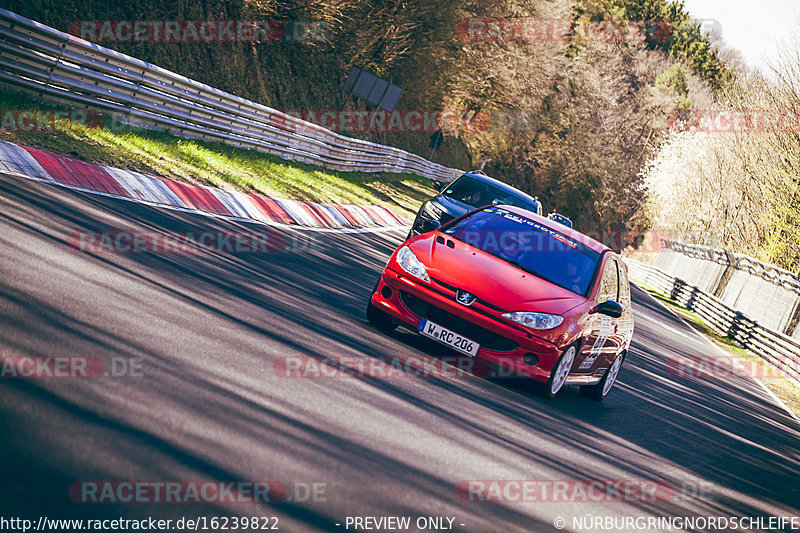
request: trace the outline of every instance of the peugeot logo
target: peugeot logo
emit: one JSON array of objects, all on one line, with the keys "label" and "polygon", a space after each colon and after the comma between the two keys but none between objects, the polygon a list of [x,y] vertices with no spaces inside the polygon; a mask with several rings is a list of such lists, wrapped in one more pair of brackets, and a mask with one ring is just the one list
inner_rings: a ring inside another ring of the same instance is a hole
[{"label": "peugeot logo", "polygon": [[457,289],[456,294],[456,300],[460,303],[466,306],[470,306],[476,300],[476,296],[472,294],[461,289]]}]

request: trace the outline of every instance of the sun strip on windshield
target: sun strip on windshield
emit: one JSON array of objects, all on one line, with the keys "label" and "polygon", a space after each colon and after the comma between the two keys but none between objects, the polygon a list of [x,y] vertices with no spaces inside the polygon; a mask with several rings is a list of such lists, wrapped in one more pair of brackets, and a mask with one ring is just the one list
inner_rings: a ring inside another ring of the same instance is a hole
[{"label": "sun strip on windshield", "polygon": [[[451,237],[475,247],[475,244],[464,240],[451,233],[453,227],[459,224],[464,220],[479,213],[486,213],[500,215],[507,219],[517,223],[525,224],[534,229],[559,241],[592,260],[595,266],[591,280],[595,278],[599,264],[599,258],[602,254],[595,252],[581,243],[575,241],[547,227],[525,217],[520,216],[498,207],[488,207],[461,216],[443,226],[442,230]],[[531,267],[509,259],[482,247],[476,246],[479,250],[499,258],[550,283],[585,297],[592,286],[592,282],[589,283],[583,293],[578,293],[561,283],[537,271]],[[598,258],[593,257],[596,254]]]},{"label": "sun strip on windshield", "polygon": [[497,208],[490,208],[485,211],[488,212],[493,212],[497,214],[501,214],[504,218],[520,223],[525,224],[543,233],[547,234],[566,245],[574,249],[578,250],[578,243],[562,234],[557,232],[546,226],[540,224],[525,217],[520,216],[505,210]]}]

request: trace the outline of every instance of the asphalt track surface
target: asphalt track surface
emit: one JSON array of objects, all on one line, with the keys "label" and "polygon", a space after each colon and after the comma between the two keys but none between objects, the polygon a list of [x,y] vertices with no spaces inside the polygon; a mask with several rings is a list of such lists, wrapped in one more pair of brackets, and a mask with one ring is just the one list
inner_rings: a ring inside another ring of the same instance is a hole
[{"label": "asphalt track surface", "polygon": [[[80,254],[66,246],[71,232],[116,230],[173,232],[206,230],[245,231],[262,227],[106,198],[3,175],[0,185],[0,356],[93,356],[105,362],[138,360],[142,375],[83,379],[0,379],[1,516],[64,518],[278,516],[281,531],[344,531],[347,516],[454,517],[454,531],[556,531],[554,519],[565,518],[565,531],[574,531],[573,516],[797,516],[800,512],[800,427],[756,382],[748,379],[702,379],[679,377],[666,371],[670,361],[682,355],[715,357],[708,344],[648,296],[634,288],[636,327],[632,348],[614,392],[602,403],[592,402],[570,387],[553,402],[537,397],[523,380],[491,380],[470,376],[303,379],[277,376],[273,365],[280,357],[416,357],[433,360],[449,354],[441,346],[402,329],[387,337],[364,320],[364,303],[389,254],[402,240],[402,232],[350,234],[279,231],[308,245],[301,251],[249,254]],[[68,495],[69,486],[81,480],[187,481],[192,480],[253,481],[278,480],[288,487],[290,500],[272,504],[230,504],[74,503]],[[674,489],[665,501],[620,501],[476,502],[460,499],[455,487],[463,480],[618,480],[622,479],[660,480]],[[306,501],[300,489],[314,483],[324,491]]]}]

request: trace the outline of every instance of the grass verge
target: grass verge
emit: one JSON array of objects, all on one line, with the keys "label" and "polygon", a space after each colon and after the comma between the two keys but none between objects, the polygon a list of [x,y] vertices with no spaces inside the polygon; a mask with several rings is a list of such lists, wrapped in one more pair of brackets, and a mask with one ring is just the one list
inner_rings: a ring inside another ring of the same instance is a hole
[{"label": "grass verge", "polygon": [[52,127],[38,127],[35,120],[21,120],[20,111],[46,112],[71,111],[70,107],[56,104],[22,93],[0,87],[0,139],[87,161],[225,189],[259,193],[274,197],[337,204],[369,204],[386,206],[405,218],[412,218],[422,201],[436,193],[429,180],[413,174],[342,172],[297,162],[291,162],[260,152],[228,146],[222,143],[188,140],[167,133],[138,128],[104,128],[102,122],[61,119]]},{"label": "grass verge", "polygon": [[[731,356],[740,359],[746,358],[752,360],[754,364],[768,367],[762,360],[741,348],[733,341],[718,334],[695,313],[682,307],[676,302],[660,292],[642,283],[640,287],[645,290],[660,302],[683,319],[693,328]],[[768,377],[761,380],[764,385],[786,404],[796,415],[800,417],[800,388],[784,377]]]}]

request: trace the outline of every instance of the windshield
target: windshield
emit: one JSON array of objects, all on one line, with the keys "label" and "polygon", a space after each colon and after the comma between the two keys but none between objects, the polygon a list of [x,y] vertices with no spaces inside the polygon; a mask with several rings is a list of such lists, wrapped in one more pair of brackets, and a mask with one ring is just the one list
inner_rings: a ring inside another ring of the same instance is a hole
[{"label": "windshield", "polygon": [[488,205],[495,204],[512,205],[537,212],[537,208],[532,205],[530,201],[523,199],[499,188],[465,175],[460,178],[448,186],[442,193],[443,196],[465,203],[473,207],[482,207]]},{"label": "windshield", "polygon": [[489,207],[463,219],[444,229],[444,233],[486,252],[501,258],[513,265],[548,281],[582,296],[586,295],[591,286],[600,257],[599,253],[560,233],[526,217],[518,215],[500,207]]}]

